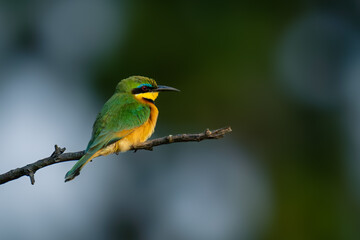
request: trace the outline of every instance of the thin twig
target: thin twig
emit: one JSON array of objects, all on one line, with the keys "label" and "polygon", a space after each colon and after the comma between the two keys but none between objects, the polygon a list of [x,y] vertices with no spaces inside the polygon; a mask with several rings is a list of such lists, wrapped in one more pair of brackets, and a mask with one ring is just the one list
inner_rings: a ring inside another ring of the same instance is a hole
[{"label": "thin twig", "polygon": [[[31,185],[35,183],[34,175],[36,171],[47,166],[52,165],[58,163],[76,160],[80,159],[84,155],[85,151],[65,153],[66,148],[61,148],[55,145],[55,150],[50,157],[45,158],[32,163],[20,168],[17,168],[0,175],[0,185],[10,181],[14,180],[23,176],[29,176],[31,181]],[[132,147],[130,150],[134,150],[135,152],[138,150],[148,150],[152,151],[153,147],[165,144],[169,144],[179,142],[191,142],[196,141],[198,142],[207,139],[218,139],[224,137],[224,135],[232,131],[230,127],[226,127],[212,131],[211,132],[208,128],[205,132],[197,134],[180,134],[172,136],[172,135],[147,141]]]}]

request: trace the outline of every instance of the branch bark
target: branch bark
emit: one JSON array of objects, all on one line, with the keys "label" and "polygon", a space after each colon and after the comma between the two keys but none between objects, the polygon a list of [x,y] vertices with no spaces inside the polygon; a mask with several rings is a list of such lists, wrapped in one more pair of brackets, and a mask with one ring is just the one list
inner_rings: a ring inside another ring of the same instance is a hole
[{"label": "branch bark", "polygon": [[[23,167],[14,169],[0,175],[0,185],[5,183],[19,178],[23,176],[29,176],[32,186],[35,182],[34,175],[36,171],[47,166],[52,165],[58,163],[76,160],[80,159],[84,155],[85,151],[74,152],[64,153],[67,148],[61,148],[55,145],[55,150],[50,157],[48,157],[27,165]],[[226,127],[211,131],[208,128],[205,132],[196,134],[180,134],[172,136],[172,135],[147,141],[134,146],[130,149],[135,151],[140,150],[148,150],[152,151],[154,147],[161,145],[174,143],[179,142],[192,142],[196,141],[198,142],[207,139],[218,139],[224,137],[224,135],[231,132],[231,127]]]}]

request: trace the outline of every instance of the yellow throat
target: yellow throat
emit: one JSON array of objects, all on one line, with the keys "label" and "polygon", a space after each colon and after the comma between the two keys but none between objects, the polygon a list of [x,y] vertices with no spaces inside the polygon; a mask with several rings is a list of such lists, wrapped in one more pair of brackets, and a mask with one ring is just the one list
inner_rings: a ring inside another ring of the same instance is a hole
[{"label": "yellow throat", "polygon": [[146,101],[143,99],[150,99],[152,101],[156,101],[154,100],[158,97],[159,93],[157,92],[145,92],[147,93],[142,93],[136,94],[134,95],[136,99],[137,99],[142,102]]}]

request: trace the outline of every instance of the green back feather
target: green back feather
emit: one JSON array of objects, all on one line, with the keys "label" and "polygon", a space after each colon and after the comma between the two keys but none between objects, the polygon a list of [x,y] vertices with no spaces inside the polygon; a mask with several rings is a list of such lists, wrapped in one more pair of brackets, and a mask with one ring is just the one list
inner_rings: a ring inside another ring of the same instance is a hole
[{"label": "green back feather", "polygon": [[150,108],[146,105],[141,103],[134,98],[131,94],[123,93],[115,93],[105,104],[102,109],[100,113],[99,113],[93,126],[93,130],[92,137],[88,144],[87,151],[92,148],[100,144],[102,148],[103,147],[107,146],[109,143],[121,139],[116,139],[116,133],[125,130],[129,130],[140,126],[146,122],[150,116]]},{"label": "green back feather", "polygon": [[138,101],[131,93],[132,90],[142,84],[150,84],[155,87],[157,86],[155,81],[149,78],[136,76],[122,80],[118,85],[114,94],[104,105],[97,117],[93,127],[92,137],[88,144],[85,155],[81,158],[65,176],[65,181],[71,180],[77,176],[82,168],[91,158],[96,152],[112,143],[120,140],[117,133],[126,130],[130,130],[140,126],[148,120],[150,116],[150,107]]}]

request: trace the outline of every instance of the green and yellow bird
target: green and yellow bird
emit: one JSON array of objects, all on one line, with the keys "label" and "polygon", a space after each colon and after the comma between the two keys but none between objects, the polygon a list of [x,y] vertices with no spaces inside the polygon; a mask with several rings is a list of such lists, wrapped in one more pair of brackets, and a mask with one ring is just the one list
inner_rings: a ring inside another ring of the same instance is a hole
[{"label": "green and yellow bird", "polygon": [[154,131],[159,112],[154,103],[160,91],[180,91],[171,87],[158,85],[154,80],[146,77],[138,76],[132,76],[119,82],[113,95],[104,105],[97,117],[93,127],[92,137],[88,144],[84,155],[65,176],[65,182],[70,181],[80,174],[81,169],[90,161],[96,157],[129,150],[132,146],[145,141],[151,136]]}]

